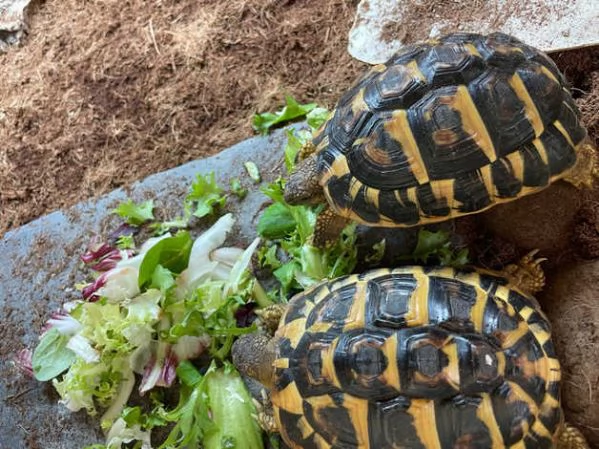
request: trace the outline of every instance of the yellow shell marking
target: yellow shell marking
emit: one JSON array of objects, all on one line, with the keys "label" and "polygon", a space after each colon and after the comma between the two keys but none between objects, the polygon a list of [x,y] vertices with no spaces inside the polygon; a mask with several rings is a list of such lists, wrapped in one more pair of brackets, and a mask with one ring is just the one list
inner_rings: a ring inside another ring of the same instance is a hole
[{"label": "yellow shell marking", "polygon": [[447,381],[454,389],[459,391],[460,387],[459,362],[458,348],[452,337],[448,337],[451,343],[445,342],[441,350],[448,358],[448,362],[447,366],[443,368],[443,376]]},{"label": "yellow shell marking", "polygon": [[420,69],[416,60],[412,60],[408,63],[407,63],[403,66],[406,72],[413,78],[414,78],[418,79],[422,81],[426,81],[426,78]]},{"label": "yellow shell marking", "polygon": [[454,189],[455,179],[444,179],[442,180],[437,180],[431,183],[431,187],[433,194],[436,198],[446,198],[448,204],[451,209],[457,207],[457,203],[454,198],[455,188]]},{"label": "yellow shell marking", "polygon": [[327,322],[317,321],[307,330],[311,333],[315,333],[326,332],[332,327],[332,323]]},{"label": "yellow shell marking", "polygon": [[487,293],[482,289],[476,285],[474,285],[476,294],[476,299],[474,304],[470,312],[470,318],[473,324],[476,331],[481,333],[484,319],[485,308],[488,300]]},{"label": "yellow shell marking", "polygon": [[[405,191],[408,201],[414,204],[415,204],[418,209],[421,210],[417,196],[417,192],[416,187],[410,187]],[[396,191],[396,193],[396,198],[398,195]]]},{"label": "yellow shell marking", "polygon": [[347,325],[346,323],[342,331],[346,332],[352,329],[362,329],[365,325],[365,305],[367,298],[367,281],[358,281],[356,284],[356,289],[351,307],[347,317]]},{"label": "yellow shell marking", "polygon": [[522,155],[518,150],[507,155],[505,158],[511,163],[513,175],[520,181],[524,179],[524,163]]},{"label": "yellow shell marking", "polygon": [[333,175],[337,175],[343,173],[350,173],[349,164],[348,166],[347,159],[343,155],[338,155],[334,160],[329,168],[325,172],[318,183],[323,187],[324,187]]},{"label": "yellow shell marking", "polygon": [[532,430],[533,431],[542,436],[544,436],[550,439],[554,436],[553,435],[542,422],[541,420],[536,420],[533,424],[531,428]]},{"label": "yellow shell marking", "polygon": [[538,153],[541,159],[545,165],[548,165],[549,161],[548,160],[548,156],[544,145],[541,140],[538,138],[532,142]]},{"label": "yellow shell marking", "polygon": [[525,114],[532,125],[535,133],[535,137],[539,137],[543,133],[544,127],[538,110],[525,85],[519,75],[516,72],[508,81],[517,97],[525,104]]},{"label": "yellow shell marking", "polygon": [[442,97],[442,102],[447,104],[460,113],[464,131],[472,137],[476,142],[490,162],[494,162],[497,158],[494,146],[483,120],[479,112],[470,95],[466,86],[460,85],[457,89],[455,96]]},{"label": "yellow shell marking", "polygon": [[504,353],[502,352],[495,353],[495,354],[497,358],[497,372],[500,373],[505,373],[506,362],[506,358]]},{"label": "yellow shell marking", "polygon": [[308,421],[305,416],[303,416],[297,421],[297,426],[301,434],[303,439],[305,439],[309,437],[314,434],[315,434],[315,430],[312,426]]},{"label": "yellow shell marking", "polygon": [[472,54],[470,55],[481,57],[481,56],[477,49],[473,44],[469,43],[464,45],[465,49],[469,52],[467,53]]},{"label": "yellow shell marking", "polygon": [[413,424],[422,445],[428,449],[441,449],[441,446],[436,428],[435,406],[433,401],[421,399],[413,399],[407,412],[413,417]]},{"label": "yellow shell marking", "polygon": [[365,187],[365,196],[368,203],[374,205],[378,210],[379,206],[379,195],[380,191],[377,189],[369,187]]},{"label": "yellow shell marking", "polygon": [[493,181],[491,166],[490,164],[480,167],[480,174],[486,189],[492,202],[494,201],[494,197],[496,197],[498,193],[495,185]]},{"label": "yellow shell marking", "polygon": [[542,73],[553,81],[558,84],[562,84],[560,82],[550,70],[545,66],[541,64],[540,66],[541,70]]},{"label": "yellow shell marking", "polygon": [[[300,393],[295,382],[291,382],[282,390],[273,389],[272,394],[272,401],[274,406],[295,414],[303,415],[302,401],[298,399],[301,397]],[[281,428],[280,423],[279,424],[279,428]]]},{"label": "yellow shell marking", "polygon": [[408,327],[414,327],[427,324],[429,319],[428,309],[429,277],[423,273],[421,269],[414,269],[412,273],[417,281],[417,285],[409,300],[408,311],[404,316]]},{"label": "yellow shell marking", "polygon": [[521,321],[516,329],[505,334],[505,339],[502,343],[503,348],[507,348],[512,347],[517,341],[529,332],[528,323]]},{"label": "yellow shell marking", "polygon": [[277,335],[283,335],[289,339],[291,344],[292,348],[296,348],[305,330],[306,318],[302,317],[294,320],[284,326],[277,331]]},{"label": "yellow shell marking", "polygon": [[394,139],[400,143],[412,172],[420,185],[429,182],[429,177],[418,146],[408,122],[407,115],[407,111],[403,110],[393,111],[392,118],[385,123],[384,128]]},{"label": "yellow shell marking", "polygon": [[553,124],[568,142],[569,144],[572,148],[576,148],[576,146],[571,139],[571,137],[567,131],[565,129],[559,120],[555,120]]},{"label": "yellow shell marking", "polygon": [[364,100],[364,89],[360,89],[360,90],[356,95],[352,101],[351,106],[352,111],[354,115],[361,113],[363,111],[368,109],[368,107]]},{"label": "yellow shell marking", "polygon": [[339,339],[335,339],[327,349],[322,352],[322,369],[321,373],[322,377],[328,380],[331,384],[340,389],[342,388],[340,383],[336,374],[336,370],[334,364],[334,353]]},{"label": "yellow shell marking", "polygon": [[284,369],[289,368],[289,359],[287,358],[278,358],[274,361],[273,366],[275,368]]},{"label": "yellow shell marking", "polygon": [[477,416],[486,426],[488,428],[492,443],[491,449],[504,449],[505,446],[501,432],[495,418],[492,401],[490,395],[487,393],[482,393],[481,398],[482,400],[477,410]]},{"label": "yellow shell marking", "polygon": [[535,311],[534,309],[528,306],[524,306],[519,312],[519,314],[524,320],[528,321],[528,320],[530,317]]},{"label": "yellow shell marking", "polygon": [[[364,399],[360,399],[350,395],[344,395],[343,406],[347,411],[354,428],[358,447],[368,447],[369,436],[368,425],[368,401]],[[323,395],[321,396],[315,396],[303,399],[311,405],[314,411],[314,416],[318,419],[320,410],[328,408],[340,408],[334,402],[330,395]],[[320,426],[325,427],[324,423]]]},{"label": "yellow shell marking", "polygon": [[393,333],[389,338],[387,338],[381,349],[383,353],[389,362],[386,369],[382,374],[382,380],[387,384],[398,391],[401,391],[400,376],[398,366],[396,362],[397,356],[397,346],[398,348],[397,334]]}]

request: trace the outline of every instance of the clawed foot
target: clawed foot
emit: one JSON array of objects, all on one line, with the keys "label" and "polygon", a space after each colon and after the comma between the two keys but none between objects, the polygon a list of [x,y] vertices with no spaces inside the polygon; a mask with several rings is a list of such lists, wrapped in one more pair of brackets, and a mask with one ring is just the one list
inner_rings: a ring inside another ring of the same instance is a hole
[{"label": "clawed foot", "polygon": [[542,290],[545,284],[545,275],[540,265],[547,258],[534,258],[539,250],[533,250],[522,258],[518,263],[506,266],[502,272],[505,277],[513,284],[525,292],[533,295]]},{"label": "clawed foot", "polygon": [[273,336],[279,326],[280,321],[283,315],[287,305],[279,304],[274,304],[261,309],[255,311],[256,315],[260,318],[260,325],[268,335]]},{"label": "clawed foot", "polygon": [[268,393],[265,389],[261,389],[261,401],[254,398],[253,402],[257,412],[256,420],[261,428],[262,429],[269,434],[278,432],[278,428],[276,421],[274,417],[274,413],[272,403]]}]

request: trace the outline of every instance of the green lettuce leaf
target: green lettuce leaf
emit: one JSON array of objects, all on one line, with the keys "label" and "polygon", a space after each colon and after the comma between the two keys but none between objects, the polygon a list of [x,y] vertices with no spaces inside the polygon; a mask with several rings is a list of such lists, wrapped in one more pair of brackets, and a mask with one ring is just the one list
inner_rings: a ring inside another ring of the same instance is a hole
[{"label": "green lettuce leaf", "polygon": [[185,201],[187,210],[193,215],[199,218],[213,214],[217,208],[222,207],[226,201],[226,196],[222,188],[216,183],[214,171],[206,175],[198,174],[195,180],[192,184],[190,191],[186,197]]},{"label": "green lettuce leaf", "polygon": [[295,119],[303,117],[317,107],[316,103],[303,104],[299,104],[292,96],[286,95],[286,104],[283,109],[274,113],[267,112],[254,115],[252,123],[253,129],[265,136],[273,126]]},{"label": "green lettuce leaf", "polygon": [[189,448],[220,449],[228,447],[239,449],[262,449],[263,447],[260,428],[254,418],[256,411],[248,391],[237,371],[228,363],[222,368],[217,368],[213,363],[203,377],[190,362],[184,361],[177,367],[177,374],[182,384],[178,406],[170,412],[162,412],[162,418],[175,425],[160,449],[178,449]]},{"label": "green lettuce leaf", "polygon": [[145,255],[141,263],[139,271],[138,283],[141,289],[150,284],[154,275],[156,268],[160,265],[163,269],[167,269],[173,273],[181,273],[188,265],[189,257],[193,243],[191,236],[187,231],[180,231],[175,236],[164,238],[154,245]]},{"label": "green lettuce leaf", "polygon": [[61,334],[57,329],[54,328],[47,331],[42,337],[33,353],[32,360],[32,365],[35,378],[40,381],[47,381],[53,379],[66,370],[73,364],[76,359],[75,353],[66,347],[71,336]]},{"label": "green lettuce leaf", "polygon": [[434,232],[423,229],[419,229],[418,238],[416,247],[413,252],[412,258],[418,262],[426,264],[431,262],[440,264],[445,266],[462,267],[469,263],[468,252],[468,248],[460,249],[454,248],[450,240],[450,234],[445,231],[438,231]]},{"label": "green lettuce leaf", "polygon": [[259,183],[261,180],[261,176],[259,170],[257,166],[254,162],[250,161],[244,163],[247,172],[250,177],[255,183]]},{"label": "green lettuce leaf", "polygon": [[154,219],[153,211],[154,205],[152,200],[145,201],[141,203],[135,203],[130,199],[119,204],[116,209],[113,210],[114,213],[122,217],[129,225],[138,226],[146,222]]}]

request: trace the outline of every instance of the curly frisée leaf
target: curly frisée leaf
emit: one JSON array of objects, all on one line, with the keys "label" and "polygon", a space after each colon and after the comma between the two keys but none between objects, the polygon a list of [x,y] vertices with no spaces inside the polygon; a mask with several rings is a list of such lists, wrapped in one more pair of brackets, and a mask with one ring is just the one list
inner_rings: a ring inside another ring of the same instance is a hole
[{"label": "curly fris\u00e9e leaf", "polygon": [[185,202],[186,206],[186,210],[190,211],[193,215],[199,218],[213,214],[216,209],[224,205],[226,201],[226,196],[222,188],[216,183],[214,171],[206,175],[198,174],[195,180],[192,184],[190,191],[186,197]]},{"label": "curly fris\u00e9e leaf", "polygon": [[432,232],[421,228],[418,235],[418,241],[412,255],[413,259],[422,263],[428,263],[430,259],[434,259],[436,263],[446,266],[461,267],[469,263],[468,254],[468,249],[466,248],[459,250],[453,247],[450,238],[450,233],[443,231]]},{"label": "curly fris\u00e9e leaf", "polygon": [[[308,287],[326,278],[331,278],[351,273],[357,262],[355,224],[349,224],[334,243],[324,248],[316,248],[311,243],[317,216],[322,207],[294,206],[285,203],[283,196],[284,180],[278,180],[262,189],[275,202],[263,212],[258,224],[258,233],[263,237],[271,240],[271,245],[268,249],[260,251],[258,255],[261,265],[273,269],[273,275],[281,284],[280,293],[285,296],[294,291]],[[282,259],[278,258],[277,253],[282,253]]]},{"label": "curly fris\u00e9e leaf", "polygon": [[145,201],[141,203],[136,203],[129,199],[130,200],[120,203],[112,212],[122,217],[129,225],[138,226],[146,222],[154,219],[153,211],[154,205],[152,200]]}]

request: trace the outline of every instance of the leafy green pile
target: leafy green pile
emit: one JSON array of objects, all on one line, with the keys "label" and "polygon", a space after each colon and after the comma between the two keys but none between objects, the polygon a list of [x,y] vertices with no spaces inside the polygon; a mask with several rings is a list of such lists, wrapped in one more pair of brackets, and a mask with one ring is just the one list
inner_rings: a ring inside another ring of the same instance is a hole
[{"label": "leafy green pile", "polygon": [[[215,448],[258,449],[263,447],[262,433],[255,419],[256,410],[239,374],[230,362],[230,349],[236,337],[254,330],[256,326],[243,323],[240,317],[253,307],[263,307],[274,302],[285,302],[294,294],[318,282],[351,273],[357,264],[356,225],[348,225],[336,241],[324,248],[315,247],[312,242],[316,218],[323,206],[295,206],[286,203],[283,196],[285,178],[280,178],[260,188],[273,201],[262,213],[257,229],[259,236],[246,248],[226,247],[225,242],[236,220],[231,214],[222,214],[230,197],[243,198],[247,193],[238,179],[231,180],[229,192],[219,186],[214,173],[197,176],[184,200],[182,217],[162,222],[155,222],[152,200],[137,204],[128,200],[114,210],[132,228],[150,229],[154,236],[137,246],[132,233],[123,233],[115,243],[93,240],[81,259],[94,275],[90,283],[80,286],[82,299],[66,303],[61,311],[50,318],[30,361],[33,374],[39,381],[51,381],[61,398],[60,402],[73,411],[84,409],[93,416],[102,408],[101,424],[106,433],[106,444],[93,445],[88,448],[149,448],[154,429],[167,426],[168,435],[158,448]],[[288,96],[286,108],[276,114],[262,114],[253,121],[260,132],[289,119],[308,114],[309,130],[287,129],[288,143],[284,151],[287,170],[292,171],[298,152],[327,118],[329,112],[314,105],[300,105]],[[423,231],[414,256],[425,262],[432,256],[449,265],[466,262],[466,253],[454,253],[445,234]],[[214,215],[221,215],[211,227],[195,237],[189,229],[193,222]],[[278,282],[267,292],[253,273],[266,270]],[[146,406],[130,406],[130,397],[136,385],[140,394],[149,396]],[[244,165],[254,183],[262,180],[258,168],[251,160]],[[172,386],[179,387],[179,402],[172,405],[163,393]],[[374,258],[380,258],[385,249],[383,241],[374,247]]]}]

